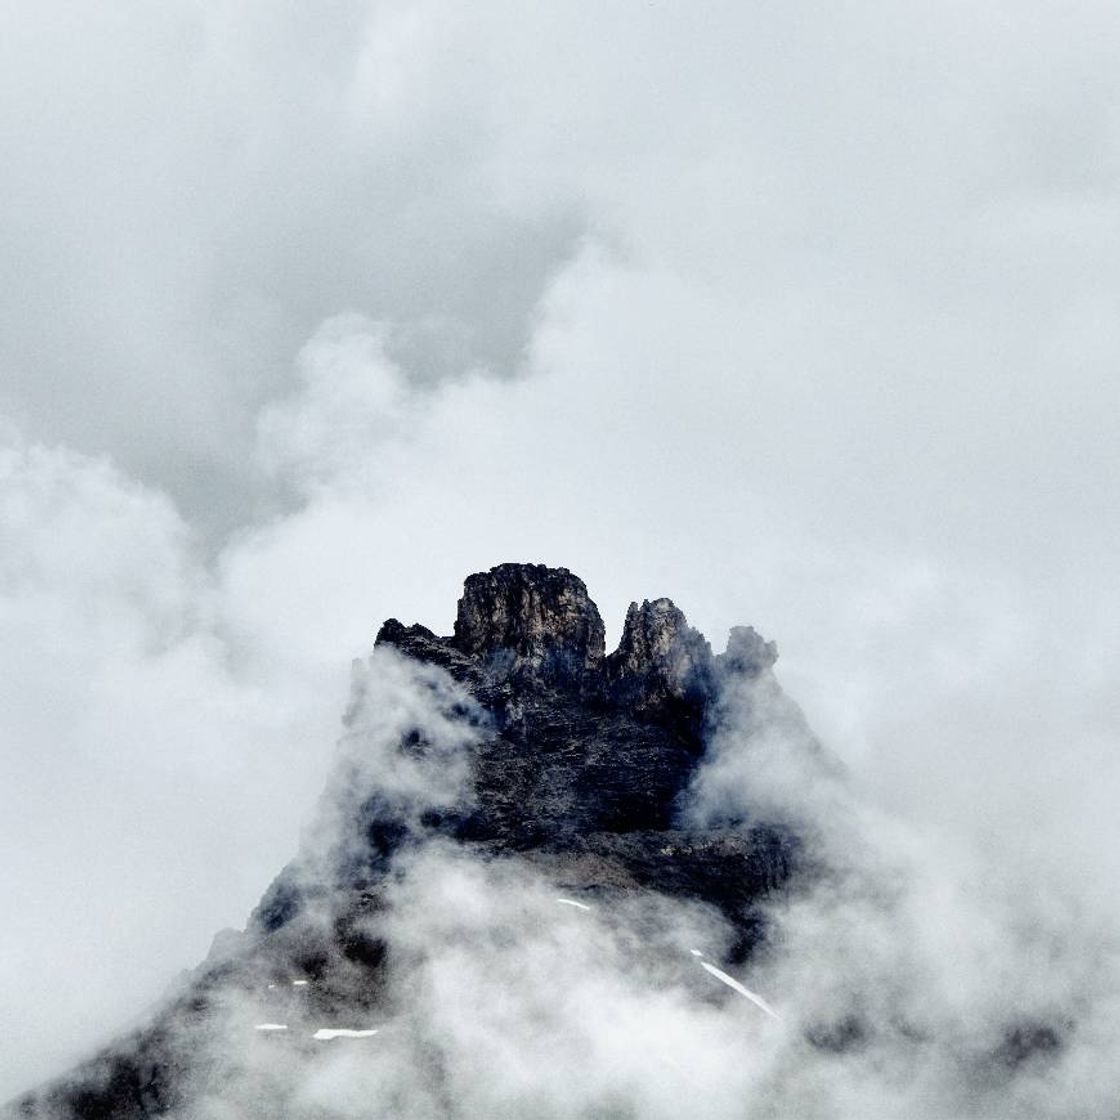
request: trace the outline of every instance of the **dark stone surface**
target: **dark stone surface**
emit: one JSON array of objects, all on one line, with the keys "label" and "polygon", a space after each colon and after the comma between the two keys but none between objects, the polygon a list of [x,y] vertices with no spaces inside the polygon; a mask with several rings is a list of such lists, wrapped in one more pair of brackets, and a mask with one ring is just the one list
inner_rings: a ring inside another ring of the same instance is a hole
[{"label": "dark stone surface", "polygon": [[579,686],[584,677],[598,669],[604,657],[605,629],[597,608],[589,598],[585,584],[565,568],[550,569],[541,565],[502,564],[485,573],[476,573],[466,579],[454,626],[453,648],[511,679]]}]

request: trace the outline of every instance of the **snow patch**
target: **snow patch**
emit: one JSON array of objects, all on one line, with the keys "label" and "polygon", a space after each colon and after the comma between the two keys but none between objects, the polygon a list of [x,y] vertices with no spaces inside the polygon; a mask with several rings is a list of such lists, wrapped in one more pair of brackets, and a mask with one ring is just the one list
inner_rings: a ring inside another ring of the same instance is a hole
[{"label": "snow patch", "polygon": [[775,1019],[780,1020],[778,1013],[760,996],[748,989],[738,981],[726,973],[705,961],[700,961],[701,966],[713,976],[752,1002],[768,1015]]}]

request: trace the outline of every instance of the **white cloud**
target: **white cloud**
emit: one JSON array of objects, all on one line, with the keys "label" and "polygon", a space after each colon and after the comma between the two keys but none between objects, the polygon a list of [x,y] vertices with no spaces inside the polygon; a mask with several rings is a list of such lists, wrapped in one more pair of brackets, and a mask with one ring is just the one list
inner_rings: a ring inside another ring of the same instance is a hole
[{"label": "white cloud", "polygon": [[3,1096],[69,1062],[161,993],[177,972],[202,955],[219,925],[239,924],[295,839],[324,775],[346,683],[309,674],[283,678],[264,657],[239,651],[224,640],[212,583],[193,555],[189,531],[166,498],[125,479],[110,464],[24,442],[10,433],[0,454],[4,548],[0,567],[3,703],[0,707],[0,786],[6,793],[0,832],[5,858],[0,874],[9,906],[1,933],[4,967],[3,1031],[19,1041],[0,1070]]},{"label": "white cloud", "polygon": [[[132,936],[123,960],[186,964],[211,926],[234,920],[281,859],[334,733],[349,657],[364,654],[386,614],[447,630],[462,575],[511,558],[568,565],[585,578],[616,635],[629,598],[670,594],[717,644],[730,624],[749,621],[780,642],[780,674],[877,806],[990,845],[1003,861],[1073,868],[1082,897],[1103,898],[1116,862],[1117,621],[1116,280],[1116,11],[1112,5],[830,6],[656,5],[486,4],[465,15],[436,2],[342,2],[283,10],[190,3],[83,12],[45,3],[20,15],[0,47],[0,114],[7,139],[0,194],[7,252],[0,266],[0,404],[30,438],[6,437],[1,458],[5,786],[21,790],[6,827],[21,856],[8,870],[15,891],[68,882],[8,931],[16,963],[65,955],[74,897],[89,911],[104,975],[85,1007],[107,1008],[120,974],[104,946]],[[197,886],[155,916],[167,866]],[[29,1009],[78,990],[62,983],[23,999]]]},{"label": "white cloud", "polygon": [[324,484],[375,486],[378,479],[365,476],[359,467],[385,439],[404,434],[410,419],[411,392],[401,370],[385,353],[385,328],[356,316],[340,316],[325,323],[301,352],[297,364],[301,383],[297,393],[265,408],[257,420],[257,452],[265,472],[293,479],[297,486],[313,491]]}]

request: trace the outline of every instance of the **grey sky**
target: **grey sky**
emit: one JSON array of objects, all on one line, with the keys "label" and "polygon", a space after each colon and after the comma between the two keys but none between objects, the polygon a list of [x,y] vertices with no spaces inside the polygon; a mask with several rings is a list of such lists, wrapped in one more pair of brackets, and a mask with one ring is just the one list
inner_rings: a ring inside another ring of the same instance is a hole
[{"label": "grey sky", "polygon": [[0,772],[4,897],[20,900],[0,936],[1,1026],[11,1044],[0,1067],[0,1097],[53,1068],[137,1010],[224,925],[238,924],[294,845],[329,761],[353,656],[363,654],[386,614],[448,629],[462,576],[505,559],[565,564],[585,578],[615,636],[630,598],[669,594],[717,644],[732,623],[753,623],[780,644],[782,680],[877,798],[920,817],[978,829],[1084,872],[1091,896],[1117,869],[1117,631],[1120,175],[1120,13],[1113,4],[517,3],[120,4],[108,9],[47,1],[8,15],[0,42],[0,415]]}]

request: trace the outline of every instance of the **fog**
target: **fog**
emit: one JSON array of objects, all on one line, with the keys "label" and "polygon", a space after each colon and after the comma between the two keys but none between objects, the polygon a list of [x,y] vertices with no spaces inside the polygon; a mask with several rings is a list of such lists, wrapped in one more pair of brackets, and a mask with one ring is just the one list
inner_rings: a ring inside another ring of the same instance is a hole
[{"label": "fog", "polygon": [[[929,1020],[983,1032],[998,986],[1028,1015],[1097,986],[1117,926],[1117,79],[1112,5],[330,3],[235,11],[209,2],[78,10],[49,2],[10,16],[0,49],[0,1097],[35,1083],[103,1042],[204,955],[215,930],[239,926],[312,818],[334,757],[352,660],[389,614],[448,632],[462,577],[506,559],[564,564],[587,580],[611,642],[631,599],[670,595],[712,640],[749,622],[780,645],[780,677],[856,791],[839,794],[794,770],[792,787],[751,793],[838,821],[909,885],[886,918],[861,912],[868,896],[812,901],[788,914],[792,947],[769,992],[819,984],[781,969],[834,969],[820,923],[849,904],[882,952],[866,954],[868,977],[920,970],[964,946],[960,992],[935,968]],[[1078,1049],[1070,1067],[1097,1078],[1101,1049]],[[1113,1018],[1094,1009],[1086,1031],[1108,1041]],[[1058,1111],[1055,1088],[1021,1107]],[[1014,931],[1047,930],[1046,953]]]},{"label": "fog", "polygon": [[[1079,877],[1023,868],[958,831],[916,824],[875,805],[854,777],[814,740],[797,710],[768,674],[731,680],[721,699],[714,734],[682,809],[696,823],[747,817],[792,823],[804,839],[807,876],[766,902],[769,938],[745,963],[729,964],[732,931],[714,907],[600,885],[566,898],[542,868],[517,855],[487,859],[416,827],[372,892],[381,902],[345,919],[353,895],[329,893],[335,875],[354,855],[359,805],[373,797],[389,819],[420,822],[426,809],[462,806],[472,796],[465,759],[488,718],[444,672],[381,650],[355,667],[345,735],[287,878],[306,892],[302,906],[257,952],[256,964],[204,980],[208,1013],[199,1020],[187,1003],[158,1029],[181,1056],[174,1116],[302,1117],[637,1116],[643,1117],[916,1116],[923,1118],[1111,1115],[1117,1085],[1110,1063],[1120,1034],[1120,944],[1111,908],[1094,908]],[[338,946],[339,919],[385,947],[375,981]],[[406,732],[428,745],[421,752],[401,745]],[[315,959],[309,976],[300,973],[299,959]]]}]

